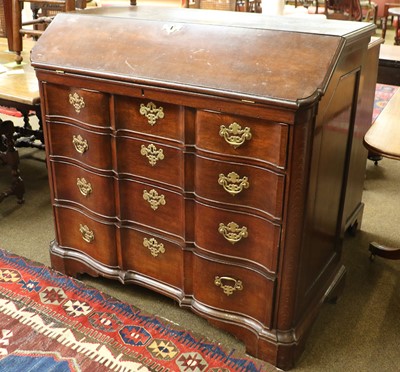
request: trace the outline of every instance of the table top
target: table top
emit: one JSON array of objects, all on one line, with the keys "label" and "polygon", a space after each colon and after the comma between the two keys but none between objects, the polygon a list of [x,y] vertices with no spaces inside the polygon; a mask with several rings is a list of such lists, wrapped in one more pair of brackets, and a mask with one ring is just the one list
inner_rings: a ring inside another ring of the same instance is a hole
[{"label": "table top", "polygon": [[391,44],[381,44],[379,56],[380,61],[381,60],[396,61],[400,61],[400,46]]},{"label": "table top", "polygon": [[393,15],[400,16],[400,7],[392,7],[394,8],[389,8],[388,10],[388,14]]},{"label": "table top", "polygon": [[19,66],[15,61],[16,53],[8,51],[7,39],[3,38],[0,38],[0,101],[16,102],[20,104],[35,105],[39,104],[40,100],[38,82],[33,68],[30,63],[30,52],[35,42],[29,39],[24,39],[24,50],[22,53],[23,61]]},{"label": "table top", "polygon": [[383,156],[400,160],[400,89],[398,89],[374,123],[367,132],[364,138],[364,143],[369,150],[380,154]]}]

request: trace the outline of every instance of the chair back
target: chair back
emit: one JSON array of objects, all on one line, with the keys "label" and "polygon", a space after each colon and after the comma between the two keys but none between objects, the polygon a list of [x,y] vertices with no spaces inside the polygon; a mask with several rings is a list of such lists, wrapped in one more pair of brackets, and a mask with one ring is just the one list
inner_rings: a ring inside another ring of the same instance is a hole
[{"label": "chair back", "polygon": [[205,9],[222,10],[235,11],[236,7],[236,0],[191,0],[188,5],[190,5],[187,7],[194,8]]},{"label": "chair back", "polygon": [[349,20],[356,21],[362,21],[362,11],[361,9],[360,0],[325,0],[325,14],[328,19]]}]

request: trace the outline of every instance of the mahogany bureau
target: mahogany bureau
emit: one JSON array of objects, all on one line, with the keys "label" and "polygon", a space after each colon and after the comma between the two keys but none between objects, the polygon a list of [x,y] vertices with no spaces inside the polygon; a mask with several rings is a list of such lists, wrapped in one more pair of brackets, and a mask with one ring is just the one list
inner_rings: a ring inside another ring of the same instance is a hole
[{"label": "mahogany bureau", "polygon": [[336,297],[346,275],[341,260],[343,213],[353,131],[363,107],[363,68],[374,26],[366,23],[313,21],[303,25],[301,20],[263,17],[257,14],[231,13],[229,19],[220,12],[138,6],[129,8],[105,8],[77,13],[59,14],[35,46],[31,58],[39,80],[56,236],[50,247],[53,268],[71,275],[87,273],[145,286],[169,297],[243,340],[249,353],[284,369],[291,368],[301,353],[307,336],[323,301]]}]

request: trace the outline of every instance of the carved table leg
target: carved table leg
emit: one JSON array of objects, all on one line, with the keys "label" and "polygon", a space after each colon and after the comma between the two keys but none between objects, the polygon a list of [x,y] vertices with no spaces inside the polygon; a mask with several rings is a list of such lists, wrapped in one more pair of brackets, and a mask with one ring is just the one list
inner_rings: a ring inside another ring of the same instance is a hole
[{"label": "carved table leg", "polygon": [[15,147],[13,137],[14,131],[14,127],[13,122],[9,120],[5,121],[0,120],[0,137],[1,139],[4,135],[5,141],[1,143],[4,147],[4,152],[1,148],[0,154],[0,158],[3,162],[11,167],[11,173],[12,179],[10,188],[4,192],[0,193],[0,202],[10,195],[15,195],[17,198],[17,202],[20,204],[24,203],[24,198],[25,188],[24,183],[20,175],[19,164],[19,155],[17,150]]}]

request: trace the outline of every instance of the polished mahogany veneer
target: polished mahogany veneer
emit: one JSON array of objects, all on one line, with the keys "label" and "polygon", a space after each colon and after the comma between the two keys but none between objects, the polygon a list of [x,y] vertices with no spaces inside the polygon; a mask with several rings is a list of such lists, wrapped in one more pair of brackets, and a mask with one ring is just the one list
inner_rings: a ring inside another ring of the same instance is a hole
[{"label": "polished mahogany veneer", "polygon": [[373,84],[367,84],[365,69],[370,38],[375,28],[368,23],[308,21],[240,13],[222,17],[222,13],[184,9],[132,7],[128,8],[100,8],[79,13],[58,15],[33,49],[32,59],[40,84],[51,194],[54,211],[56,236],[50,247],[52,266],[68,274],[88,273],[144,286],[170,297],[243,340],[249,353],[284,369],[290,369],[303,350],[306,338],[322,303],[337,296],[346,273],[341,260],[342,237],[350,216],[359,216],[361,198],[349,205],[350,165],[359,170],[365,168],[366,154],[352,154],[361,122],[371,114],[372,106],[370,100]]}]

